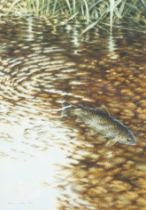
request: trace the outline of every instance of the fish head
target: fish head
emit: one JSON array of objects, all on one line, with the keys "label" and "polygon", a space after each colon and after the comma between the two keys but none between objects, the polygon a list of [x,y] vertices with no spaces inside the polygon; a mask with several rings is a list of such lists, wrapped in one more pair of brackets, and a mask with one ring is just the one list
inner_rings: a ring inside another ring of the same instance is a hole
[{"label": "fish head", "polygon": [[128,130],[121,142],[121,143],[129,145],[135,145],[136,143],[136,139],[134,135],[131,130],[128,129]]},{"label": "fish head", "polygon": [[136,139],[134,135],[131,130],[130,130],[126,128],[122,133],[122,135],[116,137],[117,141],[118,142],[122,144],[133,145],[137,144],[136,143]]}]

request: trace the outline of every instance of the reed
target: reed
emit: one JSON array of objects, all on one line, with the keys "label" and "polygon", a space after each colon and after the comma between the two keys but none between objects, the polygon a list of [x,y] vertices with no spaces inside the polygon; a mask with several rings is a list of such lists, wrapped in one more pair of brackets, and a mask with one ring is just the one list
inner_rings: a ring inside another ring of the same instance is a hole
[{"label": "reed", "polygon": [[95,27],[98,24],[107,23],[111,28],[115,23],[124,21],[126,20],[136,22],[140,21],[142,18],[145,22],[146,5],[145,0],[13,0],[15,1],[9,0],[6,1],[2,0],[1,7],[1,11],[5,9],[4,14],[11,15],[11,14],[16,15],[23,15],[32,14],[37,16],[41,16],[60,19],[60,18],[68,20],[83,21],[87,24],[85,31]]}]

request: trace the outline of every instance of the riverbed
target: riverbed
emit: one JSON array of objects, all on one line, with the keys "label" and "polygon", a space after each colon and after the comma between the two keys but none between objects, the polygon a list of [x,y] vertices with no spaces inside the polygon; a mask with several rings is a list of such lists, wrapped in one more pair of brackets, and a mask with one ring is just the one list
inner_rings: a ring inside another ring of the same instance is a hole
[{"label": "riverbed", "polygon": [[[112,33],[105,31],[91,30],[82,36],[82,27],[77,24],[64,24],[56,26],[50,22],[35,17],[11,18],[1,17],[0,22],[0,172],[0,209],[11,210],[107,210],[146,210],[146,61],[146,43],[145,34],[135,31],[123,29],[115,29]],[[124,123],[135,135],[137,142],[134,146],[117,143],[112,146],[106,146],[107,141],[82,122],[68,116],[62,117],[62,109],[64,103],[85,105],[96,108],[104,105],[109,113]]]}]

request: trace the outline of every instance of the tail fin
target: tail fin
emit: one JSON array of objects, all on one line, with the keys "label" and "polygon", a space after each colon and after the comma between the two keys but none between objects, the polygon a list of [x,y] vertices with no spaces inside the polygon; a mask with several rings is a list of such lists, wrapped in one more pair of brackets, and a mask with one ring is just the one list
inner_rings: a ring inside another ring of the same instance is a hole
[{"label": "tail fin", "polygon": [[68,116],[70,112],[70,108],[71,108],[74,106],[68,103],[64,102],[62,103],[61,114],[61,118],[67,117]]}]

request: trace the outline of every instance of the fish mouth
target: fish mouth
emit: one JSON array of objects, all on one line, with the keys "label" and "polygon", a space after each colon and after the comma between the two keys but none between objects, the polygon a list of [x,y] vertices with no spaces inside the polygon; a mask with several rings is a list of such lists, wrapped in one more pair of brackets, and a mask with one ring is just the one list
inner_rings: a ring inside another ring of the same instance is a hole
[{"label": "fish mouth", "polygon": [[134,145],[132,146],[136,145],[136,142],[132,142],[130,143],[128,144],[130,145]]},{"label": "fish mouth", "polygon": [[118,143],[129,145],[133,146],[136,145],[136,141],[127,142],[121,141]]},{"label": "fish mouth", "polygon": [[136,145],[136,141],[132,141],[130,142],[124,143],[128,145],[134,145],[132,146]]}]

